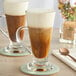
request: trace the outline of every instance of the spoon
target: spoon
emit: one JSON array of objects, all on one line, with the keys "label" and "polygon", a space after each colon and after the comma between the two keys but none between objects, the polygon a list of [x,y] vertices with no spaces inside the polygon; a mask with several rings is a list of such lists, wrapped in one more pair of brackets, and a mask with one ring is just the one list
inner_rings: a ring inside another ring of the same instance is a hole
[{"label": "spoon", "polygon": [[65,48],[60,48],[59,51],[61,54],[61,55],[68,56],[74,61],[76,62],[76,59],[70,55],[69,54],[69,50]]}]

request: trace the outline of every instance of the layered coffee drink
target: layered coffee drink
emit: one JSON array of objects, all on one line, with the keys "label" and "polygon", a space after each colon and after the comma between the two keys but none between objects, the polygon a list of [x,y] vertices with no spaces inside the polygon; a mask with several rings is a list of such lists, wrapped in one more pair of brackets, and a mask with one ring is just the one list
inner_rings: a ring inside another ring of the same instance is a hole
[{"label": "layered coffee drink", "polygon": [[31,41],[32,51],[35,57],[38,58],[44,58],[48,56],[49,50],[51,46],[50,44],[52,39],[52,36],[53,24],[55,13],[56,12],[51,11],[51,14],[48,9],[45,13],[45,11],[42,11],[38,10],[40,11],[36,10],[37,11],[30,10],[29,12],[28,10],[27,18],[29,31],[30,41]]},{"label": "layered coffee drink", "polygon": [[37,58],[44,58],[48,55],[50,44],[52,32],[52,28],[39,28],[29,27],[29,31],[31,42],[33,53]]},{"label": "layered coffee drink", "polygon": [[[9,35],[11,41],[16,42],[16,32],[19,27],[24,26],[25,26],[26,20],[26,12],[28,4],[28,1],[22,0],[5,0],[4,5],[4,10],[6,17],[7,26]],[[21,29],[20,36],[21,40],[22,40],[24,35],[24,31],[22,30]]]}]

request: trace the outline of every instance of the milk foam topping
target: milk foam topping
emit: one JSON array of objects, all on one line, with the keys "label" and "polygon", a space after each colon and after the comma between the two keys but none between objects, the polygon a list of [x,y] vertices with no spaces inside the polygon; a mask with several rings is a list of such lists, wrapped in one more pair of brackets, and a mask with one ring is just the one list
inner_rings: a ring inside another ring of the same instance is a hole
[{"label": "milk foam topping", "polygon": [[28,26],[33,27],[42,28],[46,28],[53,27],[55,15],[55,12],[49,9],[43,9],[45,10],[41,9],[36,10],[32,9],[33,10],[28,10],[27,15]]},{"label": "milk foam topping", "polygon": [[28,6],[28,1],[26,0],[5,0],[4,3],[4,10],[5,14],[12,15],[25,15],[25,11],[27,10]]}]

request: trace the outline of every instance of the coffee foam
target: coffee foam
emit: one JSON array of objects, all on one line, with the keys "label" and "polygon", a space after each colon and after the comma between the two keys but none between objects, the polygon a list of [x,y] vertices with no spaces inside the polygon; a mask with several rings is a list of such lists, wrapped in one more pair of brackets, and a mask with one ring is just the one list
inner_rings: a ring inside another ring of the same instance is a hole
[{"label": "coffee foam", "polygon": [[4,3],[4,10],[5,14],[12,15],[25,15],[25,11],[27,10],[28,6],[28,1],[24,0],[5,0]]},{"label": "coffee foam", "polygon": [[30,27],[40,28],[44,28],[53,27],[55,15],[55,12],[48,9],[49,10],[45,10],[41,9],[43,10],[31,10],[30,12],[30,9],[27,13],[27,17],[28,25]]}]

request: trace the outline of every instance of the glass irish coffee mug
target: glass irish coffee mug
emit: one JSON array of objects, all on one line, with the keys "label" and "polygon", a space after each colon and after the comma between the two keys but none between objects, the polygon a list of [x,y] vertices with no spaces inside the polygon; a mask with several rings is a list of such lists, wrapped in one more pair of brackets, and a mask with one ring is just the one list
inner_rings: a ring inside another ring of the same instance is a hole
[{"label": "glass irish coffee mug", "polygon": [[[6,49],[1,52],[1,53],[5,55],[14,56],[21,56],[29,54],[31,54],[27,51],[29,50],[25,48],[22,44],[22,42],[17,42],[16,36],[16,32],[19,27],[24,26],[25,26],[26,20],[26,13],[28,6],[28,0],[4,0],[4,11],[7,25],[8,32],[9,36],[8,35],[10,42],[9,46],[5,48]],[[20,31],[20,39],[23,40],[24,34],[24,30]]]},{"label": "glass irish coffee mug", "polygon": [[[48,56],[51,45],[50,45],[52,38],[53,25],[55,16],[55,12],[49,9],[29,9],[27,12],[27,22],[29,34],[31,44],[32,52],[34,56],[33,62],[29,63],[28,64],[21,67],[21,70],[24,72],[32,74],[36,74],[34,73],[38,74],[39,72],[46,75],[49,70],[49,73],[51,73],[52,69],[52,65],[49,63],[47,58]],[[19,35],[18,35],[20,31],[21,30],[26,28],[24,27],[20,27],[17,31],[17,38],[20,42],[19,37]],[[28,71],[25,70],[27,69]],[[53,72],[54,74],[54,71]]]}]

